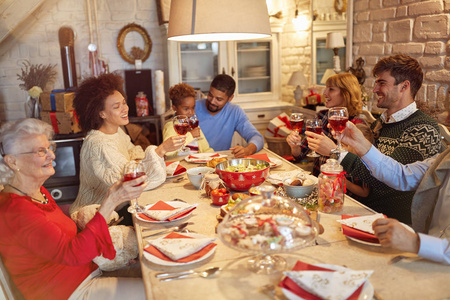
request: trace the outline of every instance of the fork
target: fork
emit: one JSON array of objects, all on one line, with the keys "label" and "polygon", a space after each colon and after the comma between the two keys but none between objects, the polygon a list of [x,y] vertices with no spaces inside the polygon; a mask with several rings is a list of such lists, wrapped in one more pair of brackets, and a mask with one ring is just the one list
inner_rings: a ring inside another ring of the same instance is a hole
[{"label": "fork", "polygon": [[394,264],[404,259],[413,259],[418,258],[413,256],[398,255],[390,259],[389,264]]}]

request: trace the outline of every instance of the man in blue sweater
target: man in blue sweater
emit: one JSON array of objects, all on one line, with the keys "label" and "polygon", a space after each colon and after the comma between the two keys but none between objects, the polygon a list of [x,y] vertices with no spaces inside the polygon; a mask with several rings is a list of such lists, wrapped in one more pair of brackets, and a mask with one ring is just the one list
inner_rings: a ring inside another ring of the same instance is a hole
[{"label": "man in blue sweater", "polygon": [[[228,75],[220,74],[215,77],[212,82],[206,99],[196,101],[196,113],[198,117],[201,128],[210,146],[216,151],[231,150],[236,158],[241,158],[252,154],[262,149],[264,145],[264,141],[263,137],[251,123],[242,108],[231,103],[233,98],[236,84],[233,78]],[[244,147],[239,145],[231,147],[232,138],[235,130],[247,141],[247,146]]]}]

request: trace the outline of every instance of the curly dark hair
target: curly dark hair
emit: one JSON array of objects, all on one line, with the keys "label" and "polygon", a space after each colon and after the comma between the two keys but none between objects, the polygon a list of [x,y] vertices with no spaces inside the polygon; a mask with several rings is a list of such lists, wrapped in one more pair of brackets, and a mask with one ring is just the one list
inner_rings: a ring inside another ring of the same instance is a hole
[{"label": "curly dark hair", "polygon": [[173,106],[177,106],[181,104],[182,100],[188,97],[194,97],[195,99],[196,94],[194,88],[191,86],[185,83],[179,83],[179,84],[172,86],[169,90],[169,98],[171,99]]},{"label": "curly dark hair", "polygon": [[416,95],[422,84],[423,80],[423,72],[421,67],[418,61],[414,58],[410,56],[402,54],[398,54],[400,55],[396,55],[383,58],[377,62],[372,71],[373,76],[377,77],[376,76],[386,71],[389,71],[391,76],[395,78],[395,86],[402,82],[406,80],[410,81],[410,88],[412,97],[415,98]]},{"label": "curly dark hair", "polygon": [[75,97],[73,102],[73,106],[76,112],[81,128],[85,133],[93,129],[99,129],[103,123],[103,119],[100,117],[100,113],[104,108],[105,102],[107,97],[114,94],[117,90],[126,100],[126,95],[123,89],[123,79],[120,75],[112,73],[99,75],[98,77],[91,77],[84,80],[76,91]]},{"label": "curly dark hair", "polygon": [[212,87],[220,91],[225,93],[228,97],[231,97],[234,93],[236,85],[235,81],[231,76],[224,74],[220,74],[215,77],[211,83],[211,87]]}]

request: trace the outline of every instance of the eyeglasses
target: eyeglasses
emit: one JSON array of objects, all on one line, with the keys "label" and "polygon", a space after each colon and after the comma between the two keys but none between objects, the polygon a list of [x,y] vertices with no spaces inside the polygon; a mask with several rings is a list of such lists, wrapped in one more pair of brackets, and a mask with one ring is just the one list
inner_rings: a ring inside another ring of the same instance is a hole
[{"label": "eyeglasses", "polygon": [[22,154],[36,154],[40,157],[43,157],[47,155],[48,153],[48,151],[52,151],[54,153],[56,149],[56,143],[52,142],[51,142],[49,147],[48,148],[42,147],[40,147],[37,151],[27,152],[18,153],[17,155]]}]

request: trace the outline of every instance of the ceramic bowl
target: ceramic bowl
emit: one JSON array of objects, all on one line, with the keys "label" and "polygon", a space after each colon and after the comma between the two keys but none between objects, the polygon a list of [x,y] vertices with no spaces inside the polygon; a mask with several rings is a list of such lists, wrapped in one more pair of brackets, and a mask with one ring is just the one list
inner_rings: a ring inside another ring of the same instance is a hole
[{"label": "ceramic bowl", "polygon": [[191,183],[196,189],[200,189],[201,184],[204,177],[207,173],[214,173],[215,169],[214,168],[206,167],[196,167],[187,170],[187,175]]},{"label": "ceramic bowl", "polygon": [[289,197],[296,198],[302,198],[308,196],[313,191],[314,187],[318,182],[318,178],[312,175],[306,175],[306,178],[311,180],[314,184],[303,186],[297,186],[291,185],[289,184],[293,181],[292,180],[291,178],[283,180],[283,187],[286,193]]},{"label": "ceramic bowl", "polygon": [[228,201],[230,197],[230,193],[228,191],[227,193],[221,196],[217,195],[211,195],[212,203],[215,205],[222,206],[228,203]]},{"label": "ceramic bowl", "polygon": [[[218,163],[216,166],[216,172],[229,188],[236,191],[248,191],[252,187],[261,185],[269,174],[270,165],[269,162],[263,160],[243,158],[244,159],[232,159]],[[260,170],[247,172],[235,172],[225,171],[226,168],[230,166],[245,165],[256,165],[259,164],[263,164],[265,168]]]}]

